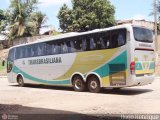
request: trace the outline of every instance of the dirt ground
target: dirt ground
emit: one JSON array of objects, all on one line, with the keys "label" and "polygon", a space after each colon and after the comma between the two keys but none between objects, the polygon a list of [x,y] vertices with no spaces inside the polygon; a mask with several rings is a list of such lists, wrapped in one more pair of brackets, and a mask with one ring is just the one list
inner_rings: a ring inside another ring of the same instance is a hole
[{"label": "dirt ground", "polygon": [[[84,115],[91,116],[101,115],[99,116],[106,115],[111,116],[117,114],[160,114],[160,78],[156,78],[156,80],[152,84],[144,86],[134,87],[128,88],[124,88],[120,90],[116,90],[106,89],[99,93],[80,92],[76,92],[71,88],[64,87],[42,86],[33,86],[35,85],[24,87],[19,87],[15,84],[8,83],[7,78],[0,78],[0,114],[14,114],[19,115],[32,114],[30,117],[37,114],[41,115],[40,119],[41,118],[48,114],[53,115],[59,116],[59,119],[65,115],[72,115],[79,116],[89,119]],[[48,118],[50,116],[45,116]],[[67,116],[65,116],[66,120]]]}]

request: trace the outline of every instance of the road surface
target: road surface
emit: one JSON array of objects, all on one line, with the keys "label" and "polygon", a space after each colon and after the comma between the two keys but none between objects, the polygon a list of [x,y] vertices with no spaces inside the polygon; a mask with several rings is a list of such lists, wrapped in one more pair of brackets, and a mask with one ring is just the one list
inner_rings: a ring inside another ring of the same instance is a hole
[{"label": "road surface", "polygon": [[[33,85],[25,87],[19,87],[15,84],[8,83],[7,78],[0,78],[0,112],[5,118],[5,114],[16,115],[33,114],[31,115],[37,114],[41,115],[41,118],[46,115],[49,119],[49,114],[59,116],[59,119],[63,119],[61,117],[65,115],[70,115],[70,117],[74,115],[82,115],[85,119],[89,119],[83,115],[95,116],[101,116],[106,115],[110,116],[126,114],[160,114],[160,78],[156,78],[156,80],[151,84],[144,86],[125,88],[118,90],[106,89],[99,93],[80,92],[76,92],[71,88],[64,87],[42,86],[35,86]],[[15,116],[9,116],[12,117],[17,117]]]}]

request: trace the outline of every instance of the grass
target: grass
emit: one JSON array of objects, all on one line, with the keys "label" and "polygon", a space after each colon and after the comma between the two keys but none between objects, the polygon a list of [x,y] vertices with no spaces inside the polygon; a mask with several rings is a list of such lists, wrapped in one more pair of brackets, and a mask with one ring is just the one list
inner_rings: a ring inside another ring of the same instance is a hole
[{"label": "grass", "polygon": [[2,66],[2,62],[0,62],[0,76],[6,75],[6,63],[5,66]]}]

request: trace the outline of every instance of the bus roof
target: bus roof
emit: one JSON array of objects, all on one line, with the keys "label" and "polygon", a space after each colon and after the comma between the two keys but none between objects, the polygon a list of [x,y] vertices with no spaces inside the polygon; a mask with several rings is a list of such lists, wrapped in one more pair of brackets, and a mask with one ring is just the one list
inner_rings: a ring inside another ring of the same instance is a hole
[{"label": "bus roof", "polygon": [[96,33],[104,31],[117,29],[124,28],[128,28],[128,29],[132,26],[134,25],[130,24],[122,24],[124,25],[119,25],[111,27],[98,29],[93,30],[85,32],[72,32],[61,34],[54,36],[44,38],[40,39],[37,40],[37,41],[29,43],[18,45],[11,47],[10,49],[22,46],[30,45],[38,43],[41,43],[53,40],[59,40],[60,39],[73,37],[78,36],[85,35],[93,33]]}]

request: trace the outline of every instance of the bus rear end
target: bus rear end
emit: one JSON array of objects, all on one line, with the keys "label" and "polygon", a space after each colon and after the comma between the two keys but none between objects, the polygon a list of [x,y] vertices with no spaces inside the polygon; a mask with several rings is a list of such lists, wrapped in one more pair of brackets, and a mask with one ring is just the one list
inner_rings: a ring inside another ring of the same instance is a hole
[{"label": "bus rear end", "polygon": [[155,43],[153,39],[153,35],[152,31],[146,28],[138,27],[133,27],[133,39],[131,41],[131,56],[130,69],[131,81],[133,81],[129,84],[132,86],[137,85],[144,85],[152,83],[155,77],[154,75],[155,69]]}]

